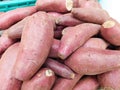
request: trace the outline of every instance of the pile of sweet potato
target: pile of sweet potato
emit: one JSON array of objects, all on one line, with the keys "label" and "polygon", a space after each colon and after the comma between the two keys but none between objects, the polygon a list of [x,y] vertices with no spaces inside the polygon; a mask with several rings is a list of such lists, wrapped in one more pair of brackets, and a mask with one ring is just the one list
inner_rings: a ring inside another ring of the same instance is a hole
[{"label": "pile of sweet potato", "polygon": [[119,22],[110,16],[100,5],[97,0],[37,0],[35,6],[21,8],[2,13],[2,11],[0,15],[0,29],[3,33],[1,34],[0,41],[0,58],[1,56],[0,65],[0,90],[99,90],[120,90],[120,26]]}]

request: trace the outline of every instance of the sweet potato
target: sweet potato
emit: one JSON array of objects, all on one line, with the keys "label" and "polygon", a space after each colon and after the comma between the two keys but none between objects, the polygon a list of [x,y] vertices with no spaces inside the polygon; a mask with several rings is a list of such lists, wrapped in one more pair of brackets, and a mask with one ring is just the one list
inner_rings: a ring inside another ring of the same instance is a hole
[{"label": "sweet potato", "polygon": [[77,7],[81,7],[82,4],[85,4],[83,3],[89,0],[78,0],[78,2]]},{"label": "sweet potato", "polygon": [[81,21],[73,17],[71,13],[66,13],[68,14],[64,14],[57,18],[56,20],[56,24],[66,26],[73,26],[83,23],[83,21]]},{"label": "sweet potato", "polygon": [[93,48],[78,48],[80,49],[76,50],[76,52],[74,52],[66,61],[65,59],[65,64],[71,68],[71,69],[77,73],[81,74],[90,75],[94,75],[103,73],[109,71],[119,68],[120,66],[119,61],[120,63],[120,51],[110,50],[105,50]]},{"label": "sweet potato", "polygon": [[108,72],[98,75],[98,80],[100,84],[100,88],[104,90],[120,90],[120,69],[118,69]]},{"label": "sweet potato", "polygon": [[73,8],[76,7],[80,6],[79,5],[79,0],[72,0],[73,2]]},{"label": "sweet potato", "polygon": [[[62,13],[54,12],[47,12],[47,13],[49,16],[49,18],[50,16],[53,21],[53,24],[55,22],[58,17],[62,15]],[[55,23],[54,30],[56,30],[57,26]]]},{"label": "sweet potato", "polygon": [[18,51],[19,43],[16,43],[14,44],[7,49],[2,56],[0,62],[0,90],[20,90],[21,85],[21,81],[20,81],[16,79],[15,79],[13,70],[14,68],[14,66],[15,64]]},{"label": "sweet potato", "polygon": [[7,12],[1,15],[0,16],[0,29],[4,29],[3,30],[8,28],[15,23],[21,20],[27,16],[28,16],[36,12],[36,7],[34,6],[30,7],[28,7],[20,8],[13,10]]},{"label": "sweet potato", "polygon": [[61,59],[65,59],[66,58],[72,53],[86,42],[89,38],[98,33],[101,26],[96,24],[88,23],[84,23],[79,25],[78,25],[74,27],[68,27],[67,29],[69,28],[68,32],[65,32],[62,37],[61,40],[60,46],[58,50],[58,55]]},{"label": "sweet potato", "polygon": [[95,76],[87,76],[85,77],[78,82],[73,89],[74,90],[98,90],[99,83],[98,82]]},{"label": "sweet potato", "polygon": [[119,90],[120,88],[120,78],[119,80],[120,76],[120,69],[119,68],[108,72],[97,75],[98,80],[100,85],[100,89],[103,90]]},{"label": "sweet potato", "polygon": [[37,10],[49,11],[58,12],[66,12],[71,11],[72,8],[74,3],[73,4],[73,0],[43,0],[45,1],[41,0],[37,0],[36,3]]},{"label": "sweet potato", "polygon": [[42,65],[46,59],[49,53],[50,49],[51,45],[52,47],[53,35],[53,28],[54,26],[52,21],[47,14],[48,13],[42,12],[38,12],[34,14],[33,14],[26,23],[23,29],[21,40],[20,47],[17,58],[17,60],[15,68],[15,77],[20,80],[26,80],[31,78]]},{"label": "sweet potato", "polygon": [[8,37],[8,30],[7,30],[3,31],[3,32],[0,38],[0,54],[1,54],[11,45],[16,41],[14,40],[12,40],[12,39]]},{"label": "sweet potato", "polygon": [[66,28],[62,30],[62,37],[66,32],[70,32],[68,31],[73,29],[73,27],[69,27],[71,26],[67,27]]},{"label": "sweet potato", "polygon": [[62,13],[54,12],[48,12],[47,14],[54,18],[55,19],[62,15]]},{"label": "sweet potato", "polygon": [[84,0],[81,4],[79,1],[79,7],[84,8],[102,8],[100,4],[101,3],[96,2],[98,1],[90,0]]},{"label": "sweet potato", "polygon": [[55,81],[55,75],[53,71],[47,68],[43,68],[38,71],[40,72],[36,72],[38,73],[34,76],[33,77],[32,79],[28,80],[23,82],[21,89],[22,90],[51,90],[51,88],[53,85]]},{"label": "sweet potato", "polygon": [[53,90],[73,90],[73,88],[82,76],[83,75],[76,74],[74,79],[70,79],[62,78],[58,78],[55,83],[52,89]]},{"label": "sweet potato", "polygon": [[112,44],[118,46],[120,45],[120,40],[119,42],[120,37],[119,33],[120,35],[120,24],[113,20],[108,20],[106,21],[102,24],[102,27],[100,31],[101,31],[101,36],[102,34],[103,38],[110,42]]},{"label": "sweet potato", "polygon": [[80,20],[86,21],[89,22],[98,24],[102,24],[111,17],[109,15],[105,10],[98,8],[88,8],[90,9],[86,8],[73,8],[71,12],[73,15],[75,17]]},{"label": "sweet potato", "polygon": [[25,18],[12,26],[6,30],[8,30],[8,37],[12,39],[14,39],[21,38],[22,32],[24,26],[26,21],[27,21],[28,17]]},{"label": "sweet potato", "polygon": [[75,74],[70,68],[63,64],[53,59],[48,58],[45,62],[45,66],[46,66],[52,70],[58,75],[64,77],[62,78],[74,79],[75,75]]},{"label": "sweet potato", "polygon": [[[96,77],[92,76],[88,76],[85,78],[80,80],[77,84],[73,89],[74,90],[97,90],[97,89],[99,85],[97,79],[96,81]],[[82,47],[86,48],[90,47],[88,48],[96,48],[103,49],[107,48],[108,44],[109,43],[106,43],[103,39],[97,38],[92,38],[87,41],[86,42]]]},{"label": "sweet potato", "polygon": [[[97,83],[96,79],[92,78],[88,76],[88,77],[81,80],[79,82],[74,88],[73,90],[98,90],[97,87],[98,89],[98,81]],[[88,40],[83,46],[83,47],[87,47],[88,49],[88,47],[92,48],[96,48],[103,49],[107,48],[108,44],[109,43],[106,43],[103,39],[97,38],[92,38]],[[102,88],[104,88],[103,87],[104,84],[105,85],[107,84],[107,82],[104,81],[106,80],[107,81],[104,76],[105,76],[105,73],[101,74],[98,75],[100,85],[102,86]],[[100,89],[101,90],[107,90],[111,90],[110,87],[108,88],[106,87],[106,89],[105,88],[103,89]],[[109,85],[109,77],[108,75],[108,85]],[[113,74],[112,77],[114,76]],[[102,85],[101,84],[102,83],[103,84],[103,85]],[[107,78],[107,75],[106,76]],[[113,86],[113,83],[112,84]]]},{"label": "sweet potato", "polygon": [[91,38],[82,46],[84,47],[97,48],[102,49],[106,49],[107,48],[109,44],[102,39],[100,38]]},{"label": "sweet potato", "polygon": [[60,40],[54,39],[53,43],[50,50],[48,57],[57,58],[58,58],[58,49],[60,44]]},{"label": "sweet potato", "polygon": [[[97,89],[99,85],[99,84],[97,80],[96,81],[96,77],[92,76],[88,76],[78,82],[78,84],[72,89],[75,90],[99,90]],[[95,48],[102,49],[106,49],[107,48],[109,44],[104,41],[103,39],[99,38],[92,38],[88,40],[82,47],[86,48],[90,47],[88,48]]]}]

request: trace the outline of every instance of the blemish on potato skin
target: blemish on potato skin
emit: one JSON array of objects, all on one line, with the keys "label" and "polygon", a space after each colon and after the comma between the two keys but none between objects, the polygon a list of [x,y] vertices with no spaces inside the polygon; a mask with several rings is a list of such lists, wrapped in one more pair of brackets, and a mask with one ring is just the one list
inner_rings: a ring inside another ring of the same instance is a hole
[{"label": "blemish on potato skin", "polygon": [[41,73],[38,73],[37,76],[40,77],[41,77]]}]

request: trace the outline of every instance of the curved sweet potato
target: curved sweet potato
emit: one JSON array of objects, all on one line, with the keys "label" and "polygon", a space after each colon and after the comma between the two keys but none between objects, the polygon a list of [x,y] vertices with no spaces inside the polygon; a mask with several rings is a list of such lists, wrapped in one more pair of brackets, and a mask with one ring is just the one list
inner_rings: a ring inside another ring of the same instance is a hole
[{"label": "curved sweet potato", "polygon": [[60,46],[58,50],[58,55],[61,59],[65,59],[66,58],[77,49],[81,46],[91,37],[98,33],[101,27],[100,25],[89,23],[85,23],[72,27],[68,27],[64,29],[63,31],[66,29],[67,29],[67,32],[64,32],[63,37],[62,35]]}]

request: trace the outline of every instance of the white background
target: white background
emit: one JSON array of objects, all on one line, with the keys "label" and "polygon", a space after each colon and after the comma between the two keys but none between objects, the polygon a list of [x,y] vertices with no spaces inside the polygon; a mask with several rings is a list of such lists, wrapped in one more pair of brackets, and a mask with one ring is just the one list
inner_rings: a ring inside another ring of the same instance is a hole
[{"label": "white background", "polygon": [[103,9],[106,9],[104,10],[108,11],[109,15],[114,18],[118,21],[120,22],[120,0],[100,0],[100,4],[102,5]]}]

